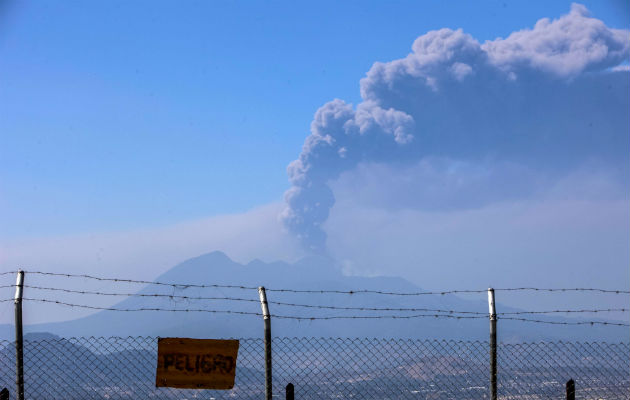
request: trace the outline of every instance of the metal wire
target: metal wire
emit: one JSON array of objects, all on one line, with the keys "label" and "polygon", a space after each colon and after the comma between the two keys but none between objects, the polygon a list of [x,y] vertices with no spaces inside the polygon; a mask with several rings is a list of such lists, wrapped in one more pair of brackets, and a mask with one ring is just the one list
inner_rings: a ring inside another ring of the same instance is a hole
[{"label": "metal wire", "polygon": [[[340,306],[284,302],[271,300],[270,303],[278,306],[342,311],[379,312],[393,313],[398,312],[420,312],[423,314],[352,315],[313,316],[293,315],[274,315],[274,318],[300,320],[374,319],[448,318],[460,319],[487,318],[487,314],[483,312],[411,307],[386,307]],[[29,289],[51,291],[85,295],[137,297],[194,300],[228,301],[258,303],[257,299],[227,296],[193,296],[159,293],[103,292],[31,285],[23,285]],[[615,309],[542,310],[498,313],[501,319],[533,323],[560,325],[583,325],[630,326],[624,323],[597,321],[554,321],[513,317],[508,316],[536,314],[585,313],[628,312],[625,308]],[[251,315],[259,315],[255,312],[228,310],[218,310],[202,308],[172,308],[150,307],[128,308],[104,307],[85,304],[77,304],[54,299],[34,298],[25,298],[24,300],[88,309],[127,312],[151,311],[156,312],[194,312]],[[166,286],[176,289],[199,288],[211,288],[253,290],[258,288],[243,285],[191,284],[160,282],[114,278],[105,278],[97,276],[35,271],[28,271],[29,274],[35,274],[68,278],[77,278],[138,284]],[[338,290],[271,289],[266,290],[272,292],[325,294],[341,294],[352,295],[361,293],[400,296],[440,295],[464,293],[485,293],[487,290],[456,290],[433,292],[398,292],[363,289],[346,291]],[[544,288],[521,287],[517,288],[499,288],[494,291],[544,291],[553,292],[584,291],[604,293],[625,294],[630,292],[626,291],[592,288]],[[14,285],[5,285],[0,288],[16,287]],[[5,275],[16,271],[7,271],[0,274]],[[7,299],[0,302],[14,301]]]},{"label": "metal wire", "polygon": [[[24,301],[29,301],[45,303],[50,303],[63,306],[105,311],[128,312],[143,312],[147,311],[158,312],[184,312],[230,314],[259,316],[261,313],[231,310],[220,310],[193,308],[180,308],[174,309],[155,307],[123,308],[94,306],[90,305],[72,303],[56,300],[37,298],[23,298]],[[459,315],[450,313],[448,314],[424,314],[402,315],[345,315],[323,316],[304,316],[282,315],[274,314],[273,318],[293,320],[306,320],[310,321],[321,320],[370,319],[404,319],[427,318],[471,319],[481,319],[488,318],[488,315]],[[619,326],[625,327],[630,325],[625,323],[606,322],[598,321],[583,321],[573,322],[549,321],[510,317],[501,317],[502,320],[512,320],[524,322],[538,323],[558,325],[592,325]]]},{"label": "metal wire", "polygon": [[[174,309],[154,307],[125,308],[105,307],[70,303],[62,301],[38,298],[28,298],[24,297],[22,301],[29,301],[45,303],[50,303],[63,306],[105,311],[128,312],[142,312],[146,311],[161,312],[190,312],[209,313],[232,314],[260,316],[260,313],[252,312],[229,310],[221,310],[190,308],[182,308]],[[324,320],[347,319],[399,319],[422,318],[441,318],[472,319],[487,318],[487,316],[462,316],[446,314],[427,314],[405,315],[383,315],[361,316],[347,315],[349,316],[329,316],[319,317],[281,315],[274,314],[272,318],[299,320]]]},{"label": "metal wire", "polygon": [[26,288],[37,290],[52,291],[85,295],[108,296],[133,297],[158,298],[180,299],[187,300],[220,300],[246,302],[254,302],[258,303],[259,299],[251,299],[223,296],[192,296],[158,293],[109,292],[69,289],[63,288],[45,287],[30,285],[22,285]]},{"label": "metal wire", "polygon": [[[74,294],[104,296],[140,297],[151,298],[161,298],[191,300],[230,301],[259,303],[259,299],[250,299],[222,296],[192,296],[169,294],[160,293],[102,292],[98,291],[78,290],[62,288],[45,287],[30,285],[24,285],[25,288],[48,291],[54,291]],[[275,301],[268,301],[269,304],[292,307],[320,309],[335,310],[374,311],[388,311],[429,312],[482,315],[488,315],[486,313],[471,311],[465,311],[438,309],[422,308],[403,308],[381,307],[350,307],[322,305],[304,304]]]},{"label": "metal wire", "polygon": [[251,315],[259,316],[261,314],[254,312],[250,312],[230,310],[195,309],[192,308],[188,309],[171,309],[155,307],[124,308],[106,307],[77,304],[56,300],[36,298],[26,298],[25,296],[24,301],[29,301],[45,303],[50,303],[63,306],[81,308],[95,310],[106,311],[129,312],[144,312],[148,311],[157,312],[190,312],[211,313],[228,314]]},{"label": "metal wire", "polygon": [[570,322],[550,321],[531,319],[511,317],[501,317],[500,320],[511,320],[525,322],[538,323],[556,325],[600,325],[609,326],[630,327],[630,324],[626,323],[621,323],[598,321],[582,321]]},{"label": "metal wire", "polygon": [[607,289],[595,288],[546,288],[524,287],[518,287],[516,288],[494,288],[495,292],[498,291],[535,291],[558,292],[594,292],[612,294],[630,294],[630,291],[626,290]]},{"label": "metal wire", "polygon": [[234,289],[253,290],[257,290],[257,287],[252,287],[237,285],[198,284],[186,283],[172,283],[153,281],[137,280],[117,278],[106,278],[83,274],[71,274],[36,271],[24,271],[28,274],[33,274],[49,276],[53,276],[71,278],[79,278],[120,283],[125,283],[164,286],[166,286],[183,289],[188,288],[213,288]]},{"label": "metal wire", "polygon": [[[71,278],[77,278],[124,283],[151,285],[168,286],[178,288],[214,288],[237,289],[250,290],[258,288],[256,287],[237,285],[201,284],[185,283],[175,283],[152,281],[115,278],[107,278],[84,274],[72,274],[37,271],[24,271],[29,274],[33,274]],[[322,294],[345,294],[349,295],[358,294],[374,294],[398,296],[443,295],[452,294],[475,293],[486,293],[487,289],[472,289],[458,290],[436,291],[402,292],[386,291],[365,289],[351,290],[327,290],[272,288],[266,288],[267,292],[303,293]],[[573,291],[584,292],[593,292],[613,294],[630,294],[629,290],[618,290],[595,288],[546,288],[524,287],[519,287],[515,288],[495,288],[494,291],[536,291],[559,292],[569,292]]]},{"label": "metal wire", "polygon": [[[192,296],[158,293],[109,292],[81,290],[30,285],[23,285],[23,287],[36,290],[53,291],[76,294],[86,295],[130,297],[161,298],[191,300],[227,301],[246,302],[251,302],[258,303],[259,299],[252,299],[223,296]],[[489,315],[485,312],[467,311],[444,309],[404,307],[397,308],[391,307],[351,307],[307,304],[293,303],[274,301],[268,301],[269,304],[292,307],[333,310],[372,311],[405,312],[431,312],[455,314]],[[591,313],[614,312],[627,312],[630,310],[623,308],[615,309],[588,309],[566,310],[550,310],[528,311],[509,312],[497,313],[497,315],[547,314],[564,313]]]},{"label": "metal wire", "polygon": [[538,314],[545,314],[568,313],[596,313],[619,312],[626,312],[630,311],[629,309],[621,308],[616,308],[614,309],[588,309],[566,310],[549,310],[533,311],[529,311],[507,312],[497,313],[497,315],[515,315]]},{"label": "metal wire", "polygon": [[[383,339],[357,338],[273,338],[274,397],[283,398],[285,386],[290,382],[295,385],[295,397],[304,400],[361,399],[414,399],[467,400],[488,398],[489,343],[481,341]],[[264,398],[264,345],[262,339],[240,339],[234,388],[227,391],[205,390],[187,390],[155,387],[155,367],[157,356],[157,337],[115,337],[63,338],[49,336],[34,340],[26,338],[24,346],[25,376],[25,397],[29,399],[99,400],[162,399],[243,399],[250,400]],[[536,343],[498,343],[498,393],[500,399],[563,399],[566,380],[575,379],[578,399],[627,400],[630,392],[630,343],[615,343],[540,342]],[[14,384],[14,343],[0,340],[0,387],[12,388]]]}]

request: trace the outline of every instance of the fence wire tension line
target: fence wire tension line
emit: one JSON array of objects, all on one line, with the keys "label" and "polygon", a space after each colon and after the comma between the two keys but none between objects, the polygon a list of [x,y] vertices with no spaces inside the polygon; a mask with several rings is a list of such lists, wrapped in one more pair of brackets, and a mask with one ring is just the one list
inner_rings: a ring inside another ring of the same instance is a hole
[{"label": "fence wire tension line", "polygon": [[[20,271],[28,274],[68,278],[84,279],[109,282],[161,286],[167,286],[180,289],[195,288],[207,289],[208,288],[231,289],[252,290],[257,291],[259,287],[255,286],[213,284],[183,283],[179,283],[139,280],[122,278],[100,277],[92,275],[60,273],[39,271],[16,270],[0,273],[0,276],[17,274]],[[400,296],[411,296],[434,295],[486,293],[488,289],[461,289],[441,291],[399,292],[386,291],[362,289],[352,290],[324,290],[276,288],[267,288],[266,292],[304,293],[321,294],[376,294]],[[630,290],[605,289],[601,288],[546,288],[524,287],[515,287],[513,288],[494,288],[494,292],[503,291],[510,292],[519,291],[560,292],[592,292],[608,294],[630,294]],[[14,286],[8,285],[4,287]]]},{"label": "fence wire tension line", "polygon": [[[630,392],[630,344],[550,342],[517,344],[497,343],[498,320],[557,325],[589,325],[629,327],[629,323],[602,321],[565,321],[522,318],[528,315],[626,313],[628,308],[593,308],[496,312],[495,291],[587,292],[627,296],[630,291],[593,288],[534,288],[530,287],[469,290],[398,292],[363,289],[353,290],[324,290],[271,288],[236,285],[170,283],[35,271],[3,271],[0,276],[16,274],[16,285],[2,285],[0,288],[15,288],[15,298],[1,300],[15,302],[15,342],[0,341],[0,388],[11,386],[8,372],[14,368],[15,391],[10,398],[20,400],[27,398],[104,399],[123,399],[155,397],[173,399],[185,396],[200,398],[264,398],[270,400],[286,390],[286,397],[311,399],[348,397],[401,399],[406,398],[447,399],[502,398],[521,399],[558,398],[575,399],[575,395],[611,399],[627,399]],[[155,364],[155,338],[62,338],[24,341],[22,322],[22,302],[42,303],[102,311],[131,312],[210,313],[254,316],[263,319],[264,339],[242,339],[235,385],[228,396],[215,390],[181,390],[153,387],[150,366]],[[271,319],[305,321],[355,319],[412,319],[417,318],[470,319],[490,319],[489,342],[466,342],[447,340],[272,338]],[[407,296],[488,293],[488,313],[476,311],[413,307],[350,307],[277,301],[267,298],[268,293],[303,293],[310,294]],[[254,298],[228,296],[191,296],[180,294],[94,291],[24,284],[26,274],[122,283],[171,287],[175,289],[233,289],[258,293]],[[187,301],[218,301],[226,303],[260,303],[261,312],[251,312],[232,309],[140,307],[132,308],[106,307],[51,298],[24,296],[24,290],[87,296],[160,298]],[[269,305],[294,309],[323,310],[354,313],[347,315],[288,315],[271,313]],[[129,366],[123,371],[117,370],[122,360]],[[37,366],[43,362],[58,366],[54,368]],[[1,391],[0,396],[9,396],[9,391]],[[75,379],[81,380],[81,385],[72,385]]]}]

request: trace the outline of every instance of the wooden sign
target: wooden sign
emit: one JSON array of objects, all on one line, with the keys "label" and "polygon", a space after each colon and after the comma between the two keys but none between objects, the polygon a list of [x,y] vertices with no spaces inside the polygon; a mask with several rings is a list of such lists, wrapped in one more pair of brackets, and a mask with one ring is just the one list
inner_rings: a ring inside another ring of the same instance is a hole
[{"label": "wooden sign", "polygon": [[158,357],[156,377],[156,387],[166,387],[196,389],[232,389],[234,385],[236,366],[239,344],[238,340],[193,339],[183,338],[159,338],[158,343]]}]

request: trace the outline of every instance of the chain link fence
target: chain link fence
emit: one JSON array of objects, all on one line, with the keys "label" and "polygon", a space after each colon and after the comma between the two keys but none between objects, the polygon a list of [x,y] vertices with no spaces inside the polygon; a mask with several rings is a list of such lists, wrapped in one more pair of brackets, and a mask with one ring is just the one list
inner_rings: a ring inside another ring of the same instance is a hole
[{"label": "chain link fence", "polygon": [[[387,339],[273,338],[273,355],[274,397],[284,398],[284,388],[290,382],[295,384],[295,399],[489,399],[489,346],[488,342]],[[262,339],[241,339],[234,389],[227,391],[199,390],[180,390],[155,387],[155,371],[157,359],[157,339],[152,337],[83,338],[24,340],[25,399],[264,399],[264,344]],[[498,344],[498,391],[500,399],[564,399],[564,385],[567,380],[575,379],[578,399],[630,399],[630,344],[544,342],[517,344]],[[13,342],[0,341],[0,386],[9,388],[13,400],[15,393],[15,348]]]}]

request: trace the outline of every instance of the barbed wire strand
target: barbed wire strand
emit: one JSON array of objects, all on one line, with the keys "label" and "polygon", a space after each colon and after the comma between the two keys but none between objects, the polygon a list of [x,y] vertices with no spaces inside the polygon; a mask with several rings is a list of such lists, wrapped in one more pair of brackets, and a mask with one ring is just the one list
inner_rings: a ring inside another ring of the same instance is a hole
[{"label": "barbed wire strand", "polygon": [[535,291],[558,292],[570,292],[574,291],[581,292],[596,292],[612,294],[630,294],[630,291],[626,290],[607,289],[595,288],[546,288],[524,287],[516,287],[514,288],[494,288],[494,291]]},{"label": "barbed wire strand", "polygon": [[259,303],[260,299],[250,299],[226,296],[222,297],[214,296],[191,296],[160,293],[147,293],[115,292],[106,292],[83,290],[69,289],[65,288],[45,287],[33,285],[26,285],[25,283],[24,288],[48,291],[54,291],[75,294],[85,295],[108,296],[135,297],[158,298],[185,299],[183,300],[222,300],[231,301],[254,302]]},{"label": "barbed wire strand", "polygon": [[[240,285],[204,284],[170,283],[166,282],[139,280],[116,278],[107,278],[84,274],[75,274],[59,273],[36,271],[24,271],[28,274],[32,274],[72,278],[93,279],[91,280],[150,285],[167,286],[178,288],[213,288],[232,289],[257,290],[259,287],[251,287]],[[412,292],[408,293],[383,291],[362,289],[358,290],[333,290],[293,289],[282,289],[266,288],[266,292],[304,293],[335,294],[351,294],[366,293],[388,295],[413,296],[420,295],[467,293],[485,293],[487,290],[457,290],[433,292]]]},{"label": "barbed wire strand", "polygon": [[[64,288],[44,287],[32,285],[24,285],[25,288],[48,291],[57,291],[66,293],[86,295],[113,296],[178,299],[187,300],[232,301],[258,303],[259,299],[250,299],[233,297],[201,296],[190,296],[170,294],[150,293],[133,293],[105,292],[69,289]],[[292,307],[334,310],[373,311],[404,312],[431,312],[457,314],[488,315],[488,313],[472,311],[452,310],[425,308],[403,307],[398,308],[390,307],[358,307],[336,306],[305,304],[281,302],[279,301],[268,301],[269,304]],[[589,309],[567,310],[524,311],[496,313],[498,315],[544,314],[565,313],[591,313],[614,312],[626,312],[630,310],[623,308],[615,309]]]},{"label": "barbed wire strand", "polygon": [[[54,291],[58,291],[67,293],[87,295],[120,296],[156,298],[164,298],[190,300],[234,301],[259,303],[260,299],[250,299],[231,297],[222,297],[190,296],[170,294],[146,293],[123,293],[103,292],[80,290],[61,288],[45,287],[30,285],[24,285],[24,287],[37,290]],[[294,307],[319,309],[340,310],[369,311],[420,311],[446,313],[472,314],[479,315],[488,315],[485,313],[470,311],[446,310],[442,309],[418,308],[402,308],[380,307],[353,307],[333,306],[291,303],[269,300],[268,303],[276,305]]]},{"label": "barbed wire strand", "polygon": [[[184,309],[171,309],[154,307],[124,308],[104,307],[70,303],[56,300],[33,298],[23,298],[24,301],[31,301],[56,304],[64,306],[106,311],[129,312],[154,311],[163,312],[191,312],[214,313],[236,314],[261,316],[261,312],[253,312],[229,310],[194,309],[190,308]],[[430,317],[441,318],[461,318],[470,319],[487,318],[483,316],[458,316],[443,314],[424,314],[401,316],[394,315],[376,316],[340,316],[318,317],[308,317],[281,315],[272,314],[274,318],[303,320],[326,319],[360,319],[411,318]]]},{"label": "barbed wire strand", "polygon": [[512,320],[517,321],[537,323],[559,325],[602,325],[615,326],[630,327],[630,324],[624,323],[618,323],[598,321],[590,321],[568,322],[548,321],[532,319],[521,318],[511,317],[501,317],[500,320]]},{"label": "barbed wire strand", "polygon": [[[168,312],[192,312],[252,315],[260,316],[260,313],[243,311],[227,310],[191,309],[173,309],[141,307],[142,308],[129,308],[125,309],[119,308],[93,306],[69,303],[55,300],[28,298],[22,298],[26,301],[31,301],[49,303],[65,306],[98,310],[124,312],[140,312],[145,311]],[[271,318],[299,320],[327,320],[350,319],[401,319],[424,318],[440,318],[463,319],[483,319],[488,316],[467,316],[444,314],[427,314],[405,315],[391,315],[357,316],[354,315],[346,316],[303,317],[299,316],[277,315],[273,314]],[[500,319],[537,323],[560,325],[590,325],[619,326],[628,327],[630,324],[595,321],[566,322],[548,321],[530,319],[511,317],[504,317]]]},{"label": "barbed wire strand", "polygon": [[[71,274],[35,271],[25,271],[26,273],[61,277],[90,279],[94,280],[138,284],[168,286],[178,288],[219,288],[232,289],[255,290],[257,287],[238,285],[202,284],[172,283],[155,281],[137,280],[117,278],[106,278],[83,274]],[[326,290],[304,289],[283,289],[265,288],[269,292],[302,293],[325,294],[374,294],[404,296],[435,295],[474,293],[486,293],[487,289],[473,289],[457,290],[435,291],[411,292],[397,292],[365,289],[351,290]],[[569,292],[573,291],[588,292],[595,292],[613,294],[630,294],[630,291],[624,290],[617,290],[594,288],[548,288],[519,287],[515,288],[495,288],[494,291],[535,291],[558,292]]]},{"label": "barbed wire strand", "polygon": [[612,308],[608,309],[588,309],[566,310],[554,310],[532,311],[505,312],[497,313],[497,315],[513,315],[536,314],[545,314],[568,313],[594,313],[617,312],[626,312],[630,311],[629,309],[621,308]]},{"label": "barbed wire strand", "polygon": [[214,288],[233,289],[256,290],[259,288],[239,285],[200,284],[182,283],[171,283],[155,281],[137,280],[117,278],[106,278],[83,274],[70,274],[34,271],[24,271],[28,274],[32,274],[72,278],[79,278],[120,283],[142,284],[147,285],[169,286],[170,287],[187,289],[188,288]]},{"label": "barbed wire strand", "polygon": [[[470,294],[475,293],[486,293],[488,289],[475,289],[457,290],[435,291],[411,292],[398,292],[364,289],[342,291],[344,290],[311,290],[289,289],[280,289],[266,288],[267,292],[307,293],[332,294],[360,294],[360,293],[375,294],[405,296],[434,295],[461,294],[466,293]],[[569,292],[573,291],[584,292],[596,292],[614,294],[630,294],[630,291],[593,288],[536,288],[523,287],[519,288],[495,288],[494,291],[536,291],[559,292]]]}]

